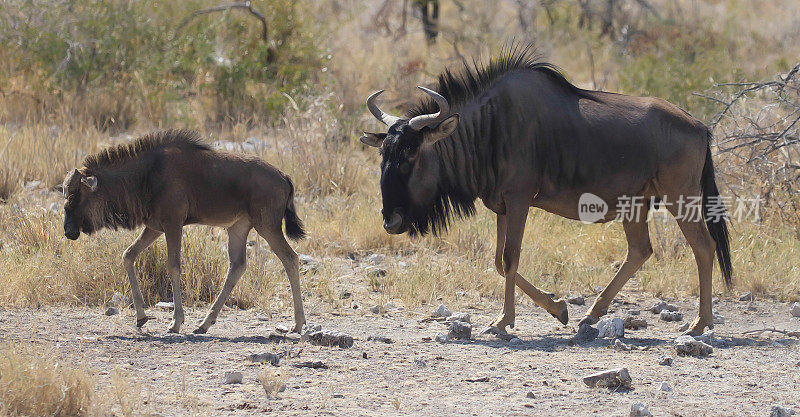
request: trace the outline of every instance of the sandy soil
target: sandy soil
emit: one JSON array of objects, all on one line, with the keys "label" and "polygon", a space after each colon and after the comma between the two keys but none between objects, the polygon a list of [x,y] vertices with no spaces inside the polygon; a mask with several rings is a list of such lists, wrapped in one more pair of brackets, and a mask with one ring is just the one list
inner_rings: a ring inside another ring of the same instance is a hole
[{"label": "sandy soil", "polygon": [[[291,325],[289,316],[269,318],[258,311],[225,310],[207,335],[166,334],[170,311],[149,310],[157,319],[149,322],[142,333],[134,330],[132,310],[125,309],[117,316],[104,316],[104,308],[56,308],[0,310],[0,340],[43,344],[74,365],[84,363],[97,372],[102,385],[114,368],[127,369],[141,385],[142,402],[137,413],[157,415],[250,415],[271,412],[284,416],[307,415],[342,415],[359,416],[394,415],[628,415],[632,403],[643,401],[654,415],[769,415],[770,408],[777,404],[800,411],[800,342],[772,332],[757,336],[743,335],[746,330],[771,327],[800,332],[800,319],[790,317],[787,304],[768,301],[743,302],[722,299],[714,309],[727,320],[715,329],[714,353],[706,358],[678,357],[671,345],[678,333],[676,324],[659,321],[657,316],[646,311],[656,300],[644,294],[628,293],[614,305],[614,316],[625,317],[630,309],[638,309],[649,324],[646,330],[626,331],[625,342],[648,350],[614,351],[609,340],[598,339],[588,343],[572,343],[576,321],[587,307],[570,305],[571,324],[563,327],[541,309],[526,305],[518,306],[516,335],[524,341],[516,346],[495,337],[476,334],[499,310],[499,304],[468,308],[476,328],[472,340],[440,343],[430,340],[439,332],[447,332],[444,324],[427,320],[431,309],[402,310],[376,315],[362,309],[329,312],[308,317],[310,323],[351,334],[356,340],[352,349],[315,346],[292,337],[269,337],[276,324]],[[633,379],[633,388],[625,391],[587,388],[581,378],[594,371],[627,366]],[[266,367],[282,373],[287,389],[276,399],[269,399],[256,378]],[[251,353],[291,351],[277,367],[247,361]],[[205,311],[189,309],[183,332],[189,333],[202,318]],[[245,376],[242,384],[223,384],[225,371],[240,371]],[[323,361],[329,369],[296,368],[292,365],[304,361]],[[695,317],[695,302],[677,302],[687,319]],[[370,336],[388,336],[394,341],[390,344],[366,340]],[[658,365],[665,354],[674,357],[673,366]],[[657,386],[665,380],[674,390],[662,393]],[[308,312],[325,310],[308,304]]]}]

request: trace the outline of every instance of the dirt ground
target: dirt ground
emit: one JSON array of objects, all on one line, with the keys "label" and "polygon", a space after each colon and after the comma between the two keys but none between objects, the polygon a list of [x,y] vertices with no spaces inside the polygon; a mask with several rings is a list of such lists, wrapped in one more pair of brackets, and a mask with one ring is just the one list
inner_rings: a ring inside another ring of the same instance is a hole
[{"label": "dirt ground", "polygon": [[[316,346],[290,337],[270,337],[276,324],[291,325],[290,316],[270,317],[260,311],[225,310],[207,335],[187,335],[203,317],[204,310],[189,309],[183,335],[166,334],[171,312],[149,309],[155,317],[141,333],[133,328],[133,310],[125,309],[117,316],[105,316],[103,308],[54,307],[0,310],[0,340],[46,345],[73,365],[85,364],[98,373],[101,386],[114,368],[126,369],[140,385],[142,402],[136,414],[163,415],[248,415],[271,413],[284,416],[315,415],[373,416],[378,415],[628,415],[632,403],[643,402],[655,416],[768,415],[773,404],[800,410],[800,344],[797,339],[774,333],[744,335],[747,330],[766,328],[800,331],[800,319],[791,317],[788,304],[768,301],[743,302],[725,299],[715,304],[715,312],[725,317],[725,323],[715,327],[714,353],[707,358],[677,357],[671,343],[679,334],[676,323],[662,322],[647,310],[656,300],[646,294],[628,293],[615,303],[612,316],[623,317],[637,308],[650,325],[644,330],[626,330],[624,341],[646,350],[614,351],[609,340],[599,339],[586,343],[572,343],[576,323],[587,307],[570,305],[571,324],[563,327],[540,308],[520,304],[515,333],[524,342],[513,345],[494,336],[480,336],[477,332],[499,312],[500,303],[462,309],[470,313],[475,327],[472,340],[440,343],[431,340],[438,332],[447,332],[444,323],[425,320],[433,309],[393,310],[379,316],[363,309],[312,313],[324,309],[307,304],[310,324],[351,334],[356,342],[349,349]],[[631,391],[588,388],[581,377],[597,370],[627,366],[634,381]],[[280,373],[287,387],[277,398],[269,399],[256,377],[267,368]],[[248,354],[290,352],[277,367],[248,361]],[[696,302],[676,302],[688,321],[696,315]],[[223,384],[225,371],[240,371],[244,376],[242,384]],[[292,365],[305,361],[322,361],[329,369],[298,368]],[[368,336],[390,336],[392,344],[367,340]],[[672,366],[658,365],[665,354],[675,358]],[[658,391],[663,380],[673,388],[672,392]]]}]

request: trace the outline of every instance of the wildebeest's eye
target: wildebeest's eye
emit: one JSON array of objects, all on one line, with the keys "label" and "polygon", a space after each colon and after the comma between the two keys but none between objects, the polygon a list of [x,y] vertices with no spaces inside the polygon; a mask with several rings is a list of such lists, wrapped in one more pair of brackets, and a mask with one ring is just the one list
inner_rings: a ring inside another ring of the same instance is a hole
[{"label": "wildebeest's eye", "polygon": [[409,173],[410,171],[411,166],[410,165],[408,162],[404,162],[399,166],[399,170],[401,174],[405,175]]}]

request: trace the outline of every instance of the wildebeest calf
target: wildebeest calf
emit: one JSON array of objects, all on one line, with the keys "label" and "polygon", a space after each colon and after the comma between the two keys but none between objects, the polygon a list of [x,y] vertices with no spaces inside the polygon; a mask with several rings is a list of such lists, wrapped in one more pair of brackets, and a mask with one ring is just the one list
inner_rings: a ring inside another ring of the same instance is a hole
[{"label": "wildebeest calf", "polygon": [[180,284],[180,251],[183,225],[200,224],[224,227],[228,233],[229,267],[224,285],[201,325],[193,332],[205,333],[215,322],[220,311],[246,267],[246,241],[250,230],[255,228],[281,260],[290,282],[294,305],[295,331],[300,332],[305,321],[300,289],[298,257],[285,239],[281,223],[286,222],[286,235],[295,240],[306,235],[293,204],[294,190],[289,177],[257,157],[213,151],[193,131],[169,130],[147,135],[131,143],[113,147],[87,157],[82,167],[68,173],[62,187],[66,198],[64,231],[67,238],[77,240],[81,232],[88,234],[105,227],[130,229],[145,226],[137,240],[124,252],[123,260],[132,290],[138,328],[148,321],[134,266],[135,258],[162,234],[167,238],[168,268],[172,281],[174,313],[169,332],[178,332],[184,320]]}]

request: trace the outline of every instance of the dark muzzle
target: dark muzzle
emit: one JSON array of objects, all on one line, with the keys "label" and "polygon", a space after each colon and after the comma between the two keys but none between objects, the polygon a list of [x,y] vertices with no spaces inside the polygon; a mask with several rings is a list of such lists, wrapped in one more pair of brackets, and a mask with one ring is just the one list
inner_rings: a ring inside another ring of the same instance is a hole
[{"label": "dark muzzle", "polygon": [[383,226],[387,233],[392,234],[397,234],[402,233],[403,218],[401,214],[396,210],[392,213],[392,217],[388,220],[384,220]]}]

